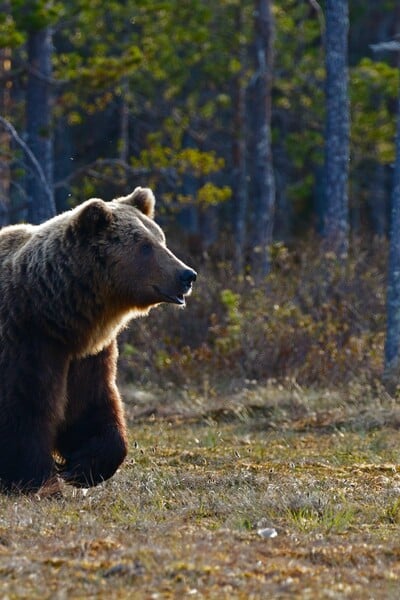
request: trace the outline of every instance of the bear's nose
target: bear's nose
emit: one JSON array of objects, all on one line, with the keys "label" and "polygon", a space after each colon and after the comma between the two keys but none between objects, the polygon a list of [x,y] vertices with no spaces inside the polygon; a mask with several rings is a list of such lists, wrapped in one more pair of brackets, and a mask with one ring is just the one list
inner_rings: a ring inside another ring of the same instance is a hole
[{"label": "bear's nose", "polygon": [[193,270],[191,269],[185,269],[180,275],[180,279],[183,284],[189,286],[195,281],[197,277],[197,273]]}]

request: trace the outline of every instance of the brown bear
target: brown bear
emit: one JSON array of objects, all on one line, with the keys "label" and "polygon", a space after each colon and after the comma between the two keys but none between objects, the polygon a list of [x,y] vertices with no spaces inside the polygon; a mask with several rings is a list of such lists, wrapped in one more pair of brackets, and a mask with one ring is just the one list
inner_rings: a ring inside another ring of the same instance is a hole
[{"label": "brown bear", "polygon": [[136,188],[130,195],[107,202],[100,199],[91,199],[72,210],[59,215],[38,226],[26,225],[8,226],[0,232],[0,489],[30,492],[61,477],[75,486],[87,487],[96,485],[112,476],[127,454],[127,438],[122,404],[116,384],[117,334],[131,318],[148,313],[150,308],[164,302],[183,306],[197,274],[181,261],[167,248],[163,231],[153,220],[155,199],[150,189]]}]

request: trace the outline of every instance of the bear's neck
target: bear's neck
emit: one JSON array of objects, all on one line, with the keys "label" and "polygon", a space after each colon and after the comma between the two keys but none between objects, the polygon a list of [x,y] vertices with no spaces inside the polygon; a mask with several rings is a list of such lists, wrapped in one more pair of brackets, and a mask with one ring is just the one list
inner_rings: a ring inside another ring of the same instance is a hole
[{"label": "bear's neck", "polygon": [[[91,269],[85,264],[77,265],[67,256],[63,256],[58,262],[53,257],[47,257],[44,251],[41,257],[27,253],[14,263],[14,268],[19,271],[20,288],[17,293],[25,300],[24,304],[25,326],[34,335],[47,334],[53,341],[69,348],[72,354],[82,356],[98,352],[112,340],[126,320],[128,311],[118,305],[108,296],[110,295],[96,279]],[[33,298],[32,289],[36,290]]]}]

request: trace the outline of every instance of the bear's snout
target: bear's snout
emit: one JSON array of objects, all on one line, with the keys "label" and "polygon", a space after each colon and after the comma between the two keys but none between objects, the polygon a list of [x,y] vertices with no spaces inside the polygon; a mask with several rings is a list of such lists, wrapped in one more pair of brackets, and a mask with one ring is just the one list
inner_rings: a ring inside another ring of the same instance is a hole
[{"label": "bear's snout", "polygon": [[190,294],[193,282],[197,279],[197,274],[194,270],[186,266],[184,268],[176,273],[176,279],[169,281],[165,288],[157,285],[152,285],[157,294],[157,302],[165,302],[174,303],[183,306],[185,305],[185,296]]},{"label": "bear's snout", "polygon": [[197,275],[197,273],[193,270],[189,268],[186,268],[186,269],[182,271],[179,277],[180,281],[185,287],[185,288],[190,289],[192,284],[196,281]]}]

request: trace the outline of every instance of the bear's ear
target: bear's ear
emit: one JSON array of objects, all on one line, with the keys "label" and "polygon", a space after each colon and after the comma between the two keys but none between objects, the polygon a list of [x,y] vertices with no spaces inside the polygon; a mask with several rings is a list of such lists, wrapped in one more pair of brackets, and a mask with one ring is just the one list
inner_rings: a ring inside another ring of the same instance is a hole
[{"label": "bear's ear", "polygon": [[73,224],[74,228],[80,232],[89,235],[95,234],[107,228],[107,226],[113,221],[113,215],[112,211],[103,200],[95,198],[86,202],[82,209],[77,212]]},{"label": "bear's ear", "polygon": [[154,219],[155,198],[153,193],[151,189],[147,188],[137,187],[130,195],[123,197],[117,199],[118,202],[128,204],[138,209],[145,215],[150,218]]}]

